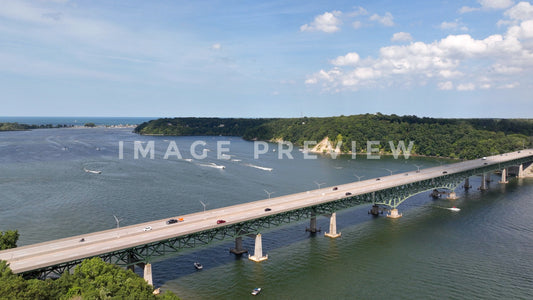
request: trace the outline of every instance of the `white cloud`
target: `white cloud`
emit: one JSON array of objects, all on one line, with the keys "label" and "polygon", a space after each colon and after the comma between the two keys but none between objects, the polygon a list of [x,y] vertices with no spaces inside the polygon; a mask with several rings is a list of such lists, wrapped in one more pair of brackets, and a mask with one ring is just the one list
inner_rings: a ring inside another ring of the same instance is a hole
[{"label": "white cloud", "polygon": [[504,9],[509,7],[514,4],[512,0],[478,0],[482,7],[488,9]]},{"label": "white cloud", "polygon": [[332,33],[340,30],[339,26],[341,22],[338,17],[342,14],[340,11],[334,11],[330,12],[326,12],[322,15],[316,16],[313,22],[309,24],[305,24],[300,27],[300,31],[322,31],[328,33]]},{"label": "white cloud", "polygon": [[513,5],[513,1],[511,0],[478,0],[478,3],[482,6],[478,7],[473,7],[463,6],[460,10],[459,8],[459,13],[466,13],[481,10],[499,10],[507,8]]},{"label": "white cloud", "polygon": [[528,2],[520,2],[511,8],[506,11],[505,11],[504,15],[509,18],[513,20],[516,20],[521,21],[533,19],[533,6]]},{"label": "white cloud", "polygon": [[453,88],[453,83],[451,81],[447,81],[445,82],[439,82],[438,84],[438,88],[441,90],[452,90]]},{"label": "white cloud", "polygon": [[355,29],[358,29],[362,27],[362,23],[359,21],[355,21],[352,23],[352,27]]},{"label": "white cloud", "polygon": [[512,89],[517,87],[521,84],[517,82],[512,82],[514,83],[503,84],[505,85],[501,85],[497,88],[506,89]]},{"label": "white cloud", "polygon": [[440,29],[447,30],[457,30],[468,31],[468,27],[467,27],[457,20],[456,20],[452,22],[445,22],[447,21],[442,22],[439,26]]},{"label": "white cloud", "polygon": [[393,35],[391,39],[392,42],[412,41],[413,39],[410,33],[403,32],[399,32],[394,34]]},{"label": "white cloud", "polygon": [[459,84],[456,89],[459,91],[470,91],[475,90],[476,87],[475,86],[473,83],[465,83],[463,84]]},{"label": "white cloud", "polygon": [[[495,34],[482,39],[476,39],[467,34],[451,35],[431,43],[413,42],[408,45],[394,45],[382,47],[377,58],[368,57],[363,59],[354,51],[344,56],[340,56],[330,61],[334,68],[329,71],[323,70],[308,77],[307,84],[321,84],[328,90],[356,89],[379,86],[384,87],[395,85],[410,87],[425,84],[433,80],[438,88],[442,90],[455,89],[459,91],[473,90],[477,88],[487,88],[496,87],[496,83],[516,76],[518,82],[528,77],[521,76],[524,72],[533,71],[533,44],[528,48],[525,42],[533,39],[533,20],[523,22],[519,25],[511,27],[505,35]],[[449,80],[454,79],[456,84]]]},{"label": "white cloud", "polygon": [[216,43],[212,45],[211,48],[213,50],[219,50],[221,49],[221,45],[220,43]]},{"label": "white cloud", "polygon": [[363,15],[367,15],[368,14],[367,10],[362,7],[356,7],[353,12],[347,13],[348,18],[349,17],[354,17]]},{"label": "white cloud", "polygon": [[359,62],[360,58],[358,54],[354,52],[350,53],[349,53],[344,56],[340,56],[335,59],[331,61],[331,65],[332,64],[336,66],[340,66],[355,65]]},{"label": "white cloud", "polygon": [[390,12],[386,12],[384,16],[380,16],[377,14],[372,15],[370,18],[371,21],[376,21],[380,23],[385,26],[394,26],[393,17],[391,13]]}]

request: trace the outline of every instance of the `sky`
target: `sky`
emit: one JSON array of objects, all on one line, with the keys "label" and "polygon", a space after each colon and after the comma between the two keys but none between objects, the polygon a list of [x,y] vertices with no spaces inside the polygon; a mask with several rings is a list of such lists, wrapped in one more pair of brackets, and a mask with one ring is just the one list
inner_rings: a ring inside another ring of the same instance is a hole
[{"label": "sky", "polygon": [[123,0],[109,1],[45,0],[23,1],[0,0],[0,116],[211,117],[316,117],[375,113],[456,118],[472,117],[533,118],[533,2],[508,0],[408,1],[386,0],[360,1],[211,1],[159,1]]}]

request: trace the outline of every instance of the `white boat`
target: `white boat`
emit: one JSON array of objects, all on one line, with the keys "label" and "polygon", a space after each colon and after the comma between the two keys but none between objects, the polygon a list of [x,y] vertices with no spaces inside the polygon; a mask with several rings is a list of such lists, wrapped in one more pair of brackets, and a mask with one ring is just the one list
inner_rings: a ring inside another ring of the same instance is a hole
[{"label": "white boat", "polygon": [[255,296],[256,295],[257,295],[261,292],[261,288],[254,288],[252,292],[250,293]]},{"label": "white boat", "polygon": [[449,208],[449,210],[457,212],[461,210],[460,209],[454,206],[455,207]]},{"label": "white boat", "polygon": [[102,172],[103,171],[93,170],[84,169],[85,172],[95,174],[101,174]]},{"label": "white boat", "polygon": [[220,169],[225,169],[225,166],[222,165],[218,165],[214,163],[209,163],[211,164],[200,164],[200,166],[215,168]]},{"label": "white boat", "polygon": [[197,270],[201,270],[203,269],[203,265],[198,262],[194,262],[194,265]]}]

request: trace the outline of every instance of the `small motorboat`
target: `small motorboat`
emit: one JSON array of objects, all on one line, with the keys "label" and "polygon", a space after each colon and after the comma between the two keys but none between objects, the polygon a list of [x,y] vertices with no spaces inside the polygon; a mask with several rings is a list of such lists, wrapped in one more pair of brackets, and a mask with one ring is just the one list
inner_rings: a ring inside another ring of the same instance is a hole
[{"label": "small motorboat", "polygon": [[103,171],[95,170],[84,169],[85,172],[95,174],[101,174],[102,172]]},{"label": "small motorboat", "polygon": [[194,262],[194,266],[197,270],[201,270],[203,269],[203,265],[198,262]]},{"label": "small motorboat", "polygon": [[261,292],[261,288],[254,288],[252,292],[250,293],[255,296],[256,295],[257,295]]},{"label": "small motorboat", "polygon": [[449,208],[449,210],[457,212],[461,210],[460,209],[454,206],[455,207]]}]

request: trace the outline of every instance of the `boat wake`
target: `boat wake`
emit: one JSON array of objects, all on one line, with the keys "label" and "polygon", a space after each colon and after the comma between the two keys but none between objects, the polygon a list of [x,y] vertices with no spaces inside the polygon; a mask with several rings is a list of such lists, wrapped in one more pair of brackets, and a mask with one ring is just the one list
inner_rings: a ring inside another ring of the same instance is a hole
[{"label": "boat wake", "polygon": [[215,168],[220,169],[225,169],[225,166],[222,165],[218,165],[214,163],[209,163],[211,164],[200,164],[200,166]]},{"label": "boat wake", "polygon": [[271,171],[274,169],[272,168],[264,167],[251,164],[245,164],[243,165],[248,166],[254,168],[261,169],[259,170]]}]

